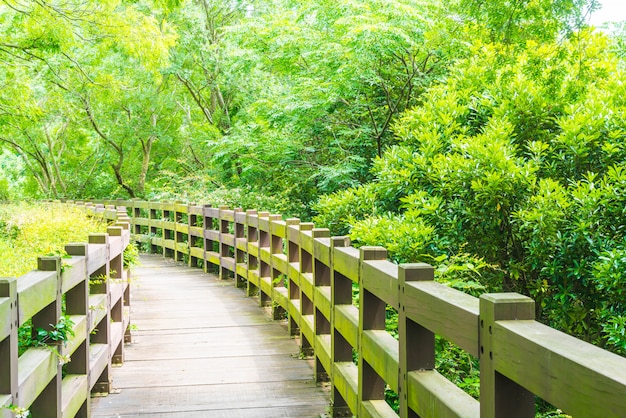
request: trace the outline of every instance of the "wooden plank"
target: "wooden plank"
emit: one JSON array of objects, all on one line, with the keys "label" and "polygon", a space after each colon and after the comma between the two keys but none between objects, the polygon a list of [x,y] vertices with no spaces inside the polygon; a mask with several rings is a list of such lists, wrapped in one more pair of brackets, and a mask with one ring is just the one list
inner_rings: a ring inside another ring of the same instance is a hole
[{"label": "wooden plank", "polygon": [[334,320],[333,322],[336,330],[339,331],[348,342],[354,348],[358,347],[359,317],[359,312],[357,307],[352,305],[336,305],[334,309]]},{"label": "wooden plank", "polygon": [[68,341],[63,345],[61,347],[60,351],[62,355],[71,356],[78,347],[85,341],[87,333],[87,315],[72,315],[68,318],[75,324],[72,328],[74,332],[74,336],[70,336]]},{"label": "wooden plank", "polygon": [[247,278],[248,274],[248,267],[247,263],[237,263],[236,266],[236,273],[241,276],[245,278]]},{"label": "wooden plank", "polygon": [[133,225],[148,226],[150,225],[150,221],[149,218],[141,218],[133,217],[132,220]]},{"label": "wooden plank", "polygon": [[[144,416],[149,417],[162,416],[197,417],[257,417],[261,418],[276,417],[309,417],[320,416],[320,411],[324,411],[327,403],[309,395],[317,389],[312,381],[292,381],[286,387],[275,382],[245,383],[206,385],[189,385],[161,388],[157,387],[147,391],[143,388],[126,388],[105,398],[94,399],[92,402],[98,406],[93,409],[92,417],[134,416]],[[137,404],[137,398],[142,399],[142,404]]]},{"label": "wooden plank", "polygon": [[203,248],[193,247],[190,250],[190,255],[197,258],[202,259],[203,259],[204,255],[204,250]]},{"label": "wooden plank", "polygon": [[398,341],[386,331],[382,330],[366,330],[361,335],[361,352],[363,357],[377,373],[396,393],[398,389],[398,370],[399,348]]},{"label": "wooden plank", "polygon": [[100,321],[106,316],[107,312],[107,294],[96,294],[94,295],[90,295],[89,298],[90,321],[89,328],[90,332],[92,332]]},{"label": "wooden plank", "polygon": [[190,226],[188,231],[190,236],[197,237],[202,237],[204,236],[204,232],[203,228],[194,226]]},{"label": "wooden plank", "polygon": [[234,222],[234,211],[232,210],[224,209],[220,209],[219,212],[219,218],[222,220],[230,222]]},{"label": "wooden plank", "polygon": [[330,321],[331,315],[331,286],[315,286],[315,292],[314,299],[315,305],[324,316]]},{"label": "wooden plank", "polygon": [[109,362],[110,358],[110,351],[108,345],[104,344],[90,344],[89,349],[89,361],[90,365],[89,384],[89,389],[92,390],[99,377],[107,366]]},{"label": "wooden plank", "polygon": [[271,234],[279,237],[284,238],[286,237],[286,222],[282,220],[278,220],[280,221],[271,221],[270,224],[270,230]]},{"label": "wooden plank", "polygon": [[233,234],[225,233],[220,233],[220,242],[227,245],[231,247],[235,247],[235,238]]},{"label": "wooden plank", "polygon": [[247,238],[237,238],[236,241],[236,248],[239,250],[246,252],[248,251],[248,245]]},{"label": "wooden plank", "polygon": [[331,361],[331,338],[330,334],[322,334],[316,335],[315,342],[315,355],[319,360],[322,365],[327,372],[330,373],[332,364]]},{"label": "wooden plank", "polygon": [[197,269],[175,266],[157,257],[142,256],[143,266],[135,270],[132,291],[133,322],[139,329],[133,332],[133,344],[125,347],[125,363],[123,367],[113,369],[113,384],[117,391],[105,398],[92,398],[91,417],[99,417],[137,415],[179,417],[248,416],[271,417],[320,416],[328,409],[328,395],[315,385],[310,362],[298,358],[299,348],[280,324],[271,320],[254,299],[244,297],[244,293],[232,286],[232,281],[220,280]]},{"label": "wooden plank", "polygon": [[119,282],[115,279],[111,279],[109,283],[110,304],[113,306],[121,299],[123,298],[124,289],[125,287],[125,283]]},{"label": "wooden plank", "polygon": [[273,286],[271,277],[260,277],[260,286],[259,286],[262,291],[269,296],[273,295],[272,294],[272,290]]},{"label": "wooden plank", "polygon": [[288,308],[289,302],[288,289],[282,286],[275,286],[272,290],[271,296],[272,298],[272,302],[278,305],[286,311]]},{"label": "wooden plank", "polygon": [[419,282],[406,282],[405,287],[406,317],[435,333],[447,339],[477,357],[479,352],[478,335],[479,300],[476,298],[442,284],[430,281],[421,281]]},{"label": "wooden plank", "polygon": [[480,415],[480,406],[479,402],[471,397],[458,387],[434,370],[421,371],[410,371],[407,376],[408,388],[408,406],[422,418],[454,418],[458,417],[471,418],[478,418]]},{"label": "wooden plank", "polygon": [[234,258],[230,257],[220,257],[220,266],[227,269],[232,272],[234,272],[236,264]]},{"label": "wooden plank", "polygon": [[268,264],[271,264],[271,253],[269,247],[261,247],[259,248],[260,258],[261,260]]},{"label": "wooden plank", "polygon": [[301,244],[300,243],[300,224],[296,224],[292,225],[288,225],[287,228],[287,239],[297,245]]},{"label": "wooden plank", "polygon": [[115,351],[116,347],[123,341],[124,333],[125,330],[122,322],[112,322],[110,325],[110,337],[111,351]]},{"label": "wooden plank", "polygon": [[74,418],[89,395],[88,378],[86,375],[68,375],[63,378],[62,385],[62,418]]},{"label": "wooden plank", "polygon": [[353,247],[334,247],[333,260],[333,269],[351,280],[355,283],[358,283],[360,253],[359,250]]},{"label": "wooden plank", "polygon": [[287,272],[288,277],[295,282],[295,283],[299,285],[300,271],[300,263],[298,262],[290,262],[292,263],[288,263]]},{"label": "wooden plank", "polygon": [[311,300],[313,300],[314,294],[313,273],[301,273],[299,282],[301,291]]},{"label": "wooden plank", "polygon": [[236,211],[235,214],[234,221],[237,223],[242,224],[246,224],[247,222],[247,213],[242,211]]},{"label": "wooden plank", "polygon": [[62,266],[63,266],[61,275],[62,283],[62,293],[64,294],[78,284],[85,280],[87,276],[86,256],[73,256],[66,259],[62,259]]},{"label": "wooden plank", "polygon": [[176,224],[176,232],[182,233],[185,234],[189,234],[189,225],[184,223],[178,222]]},{"label": "wooden plank", "polygon": [[11,395],[0,394],[0,417],[5,418],[11,418],[11,416],[8,410],[3,408],[7,408],[14,403]]},{"label": "wooden plank", "polygon": [[311,344],[314,344],[314,315],[302,315],[300,324],[302,336],[303,334]]},{"label": "wooden plank", "polygon": [[248,254],[258,258],[259,254],[259,249],[258,242],[254,241],[256,242],[248,242],[248,248],[247,250]]},{"label": "wooden plank", "polygon": [[300,230],[300,245],[302,250],[306,251],[310,254],[313,255],[313,240],[312,231],[308,230],[304,231]]},{"label": "wooden plank", "polygon": [[359,416],[366,418],[395,418],[398,416],[393,409],[389,406],[385,400],[370,400],[366,401],[363,401],[361,407]]},{"label": "wooden plank", "polygon": [[139,331],[133,331],[133,345],[127,347],[125,354],[126,361],[143,361],[143,348],[150,346],[150,359],[156,361],[167,361],[173,358],[186,359],[190,360],[199,358],[214,359],[232,357],[250,357],[257,356],[261,359],[267,356],[298,356],[298,346],[282,344],[285,339],[285,330],[267,321],[263,324],[255,325],[236,325],[220,327],[195,329],[174,329],[159,331],[155,330],[143,331],[144,326],[138,326]]},{"label": "wooden plank", "polygon": [[57,271],[33,271],[21,276],[17,282],[18,304],[18,322],[20,326],[23,324],[35,314],[56,300],[57,286]]},{"label": "wooden plank", "polygon": [[109,259],[112,259],[116,257],[121,254],[123,250],[122,245],[122,240],[121,236],[117,236],[109,235]]},{"label": "wooden plank", "polygon": [[493,359],[496,370],[567,413],[574,416],[621,417],[626,410],[626,358],[611,353],[532,320],[508,320],[496,322],[493,331]]},{"label": "wooden plank", "polygon": [[297,324],[301,323],[300,322],[301,310],[301,306],[300,299],[289,299],[288,307],[287,308],[287,312],[292,320]]},{"label": "wooden plank", "polygon": [[335,387],[345,401],[351,411],[358,411],[358,368],[353,362],[338,362],[334,364],[333,380]]},{"label": "wooden plank", "polygon": [[365,288],[377,297],[397,310],[399,306],[398,267],[397,265],[387,260],[364,260],[362,264],[361,279]]},{"label": "wooden plank", "polygon": [[88,266],[87,268],[88,274],[92,274],[103,266],[107,261],[107,251],[106,244],[94,244],[90,243],[88,247],[88,256],[87,258],[88,262]]},{"label": "wooden plank", "polygon": [[279,271],[279,272],[283,274],[287,274],[288,272],[288,266],[287,255],[283,254],[273,254],[271,259],[271,263],[272,267],[273,268]]},{"label": "wooden plank", "polygon": [[18,360],[18,387],[19,401],[21,405],[30,405],[44,389],[57,373],[58,358],[50,350],[43,348],[29,348],[26,352],[21,355]]},{"label": "wooden plank", "polygon": [[188,213],[191,215],[203,215],[203,208],[202,206],[192,205],[193,206],[189,206]]},{"label": "wooden plank", "polygon": [[188,213],[188,206],[186,203],[177,202],[174,206],[174,210],[178,213],[180,213],[184,214]]},{"label": "wooden plank", "polygon": [[11,323],[12,323],[11,316],[11,311],[12,311],[10,298],[6,297],[2,297],[0,300],[0,341],[2,341],[5,337],[9,335],[12,328]]},{"label": "wooden plank", "polygon": [[[320,261],[327,266],[330,266],[331,262],[330,257],[330,249],[331,251],[330,242],[330,238],[322,237],[324,238],[315,238],[313,241],[313,254],[315,258]],[[315,233],[318,230],[314,230]]]}]

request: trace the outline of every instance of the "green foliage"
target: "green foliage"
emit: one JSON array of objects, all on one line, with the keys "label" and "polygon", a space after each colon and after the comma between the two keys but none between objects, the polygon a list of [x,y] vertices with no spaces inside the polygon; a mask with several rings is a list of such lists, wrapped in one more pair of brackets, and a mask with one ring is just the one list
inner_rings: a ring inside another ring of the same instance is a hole
[{"label": "green foliage", "polygon": [[423,255],[428,252],[433,245],[433,237],[434,229],[418,219],[407,220],[405,216],[384,216],[370,217],[362,221],[356,223],[353,227],[350,234],[356,246],[365,245],[385,246],[390,253],[390,257],[395,261],[399,263],[406,262],[413,260],[417,261],[422,259]]},{"label": "green foliage", "polygon": [[492,41],[513,42],[520,42],[529,38],[550,41],[565,31],[574,31],[583,25],[589,11],[597,8],[599,4],[597,0],[524,0],[513,2],[501,1],[459,0],[458,4],[461,12],[485,27]]},{"label": "green foliage", "polygon": [[4,255],[0,260],[0,276],[20,276],[37,267],[37,257],[48,255],[64,255],[64,246],[71,242],[86,242],[89,233],[100,232],[106,232],[106,223],[87,217],[85,213],[77,207],[51,203],[41,203],[35,204],[22,203],[18,204],[0,204],[0,252]]},{"label": "green foliage", "polygon": [[57,348],[61,344],[65,345],[75,334],[73,329],[74,323],[68,316],[61,316],[58,323],[54,324],[49,324],[49,329],[39,328],[33,329],[32,321],[27,322],[18,329],[18,354],[20,355],[26,351],[29,347],[42,347],[47,349],[57,356],[61,365],[62,365],[72,360],[67,356],[63,356]]},{"label": "green foliage", "polygon": [[364,219],[379,213],[378,204],[379,206],[376,190],[370,185],[365,185],[339,192],[329,195],[323,195],[313,207],[317,215],[312,220],[318,225],[322,225],[330,229],[332,235],[336,236],[345,235],[349,232],[350,226],[356,222]]},{"label": "green foliage", "polygon": [[139,248],[136,243],[131,241],[124,250],[123,255],[123,262],[124,268],[131,268],[140,265],[139,254]]},{"label": "green foliage", "polygon": [[30,412],[28,409],[14,405],[9,405],[2,408],[5,409],[9,411],[13,414],[14,414],[15,418],[26,418],[31,416]]},{"label": "green foliage", "polygon": [[[550,325],[591,342],[623,353],[624,317],[619,269],[624,241],[625,158],[623,144],[626,127],[621,116],[625,107],[621,66],[607,48],[609,39],[600,34],[582,31],[565,41],[544,43],[528,40],[523,45],[507,46],[477,42],[470,57],[457,63],[446,80],[428,91],[421,106],[405,111],[394,126],[399,142],[374,163],[372,171],[376,181],[357,189],[351,189],[320,199],[318,219],[326,224],[343,226],[357,244],[385,245],[396,262],[428,261],[436,265],[440,281],[475,295],[485,291],[515,291],[532,296],[537,301],[539,318]],[[359,191],[366,190],[374,199],[373,206],[390,212],[361,212]],[[349,205],[355,205],[356,217],[351,216]]]},{"label": "green foliage", "polygon": [[623,273],[626,262],[626,250],[620,244],[620,248],[606,251],[599,256],[593,267],[594,271],[591,280],[597,292],[598,315],[602,322],[602,338],[610,348],[619,354],[626,355],[626,278]]}]

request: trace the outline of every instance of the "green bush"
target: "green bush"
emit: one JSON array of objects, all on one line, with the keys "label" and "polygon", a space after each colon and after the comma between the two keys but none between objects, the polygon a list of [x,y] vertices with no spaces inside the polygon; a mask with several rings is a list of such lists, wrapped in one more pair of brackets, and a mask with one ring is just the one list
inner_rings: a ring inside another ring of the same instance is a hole
[{"label": "green bush", "polygon": [[74,206],[61,204],[40,202],[36,204],[28,203],[0,204],[0,253],[4,255],[0,259],[0,276],[20,276],[37,267],[37,257],[52,254],[60,254],[64,252],[64,245],[73,242],[87,242],[89,233],[105,232],[107,224],[90,217],[79,208]]},{"label": "green bush", "polygon": [[[558,329],[623,354],[625,314],[620,270],[626,241],[626,118],[626,89],[623,66],[611,50],[611,41],[601,34],[581,31],[564,40],[540,43],[529,40],[523,45],[474,42],[473,55],[457,62],[446,79],[426,92],[422,104],[406,111],[393,126],[399,143],[374,162],[372,173],[376,180],[357,189],[352,189],[320,199],[318,221],[347,232],[358,245],[383,245],[395,262],[428,261],[444,273],[438,280],[473,294],[492,291],[516,291],[536,299],[538,319]],[[356,193],[366,191],[368,199],[363,199]]]}]

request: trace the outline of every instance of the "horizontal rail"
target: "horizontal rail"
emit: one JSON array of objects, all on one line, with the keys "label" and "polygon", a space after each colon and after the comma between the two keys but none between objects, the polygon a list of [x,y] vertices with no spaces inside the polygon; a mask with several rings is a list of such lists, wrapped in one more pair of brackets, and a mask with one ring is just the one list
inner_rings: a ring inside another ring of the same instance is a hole
[{"label": "horizontal rail", "polygon": [[[116,207],[86,204],[85,208],[93,215],[113,221],[106,234],[89,234],[89,243],[66,244],[67,258],[53,257],[39,257],[38,269],[17,278],[0,278],[0,417],[12,417],[11,408],[18,407],[29,410],[31,416],[60,417],[89,416],[90,392],[109,392],[111,388],[111,364],[123,362],[123,343],[130,340],[129,295],[129,272],[124,269],[123,253],[130,241],[130,227],[125,211],[118,213]],[[41,328],[50,331],[53,324],[58,324],[63,314],[71,320],[73,333],[65,343],[29,347],[19,356],[18,328],[31,323],[33,329]]]},{"label": "horizontal rail", "polygon": [[[264,212],[198,205],[116,200],[89,204],[90,211],[102,211],[114,205],[127,207],[134,239],[144,243],[152,250],[218,274],[222,279],[231,279],[250,296],[258,295],[260,304],[270,306],[275,318],[288,317],[289,332],[300,337],[302,353],[314,355],[316,379],[331,381],[333,416],[398,416],[384,402],[385,387],[390,387],[399,394],[400,416],[441,417],[534,417],[534,394],[544,398],[565,412],[582,416],[620,416],[626,409],[626,359],[562,334],[534,321],[534,301],[518,294],[489,294],[476,298],[435,282],[433,267],[425,264],[395,265],[388,260],[386,250],[381,247],[354,248],[347,237],[331,237],[328,230],[316,228],[313,224]],[[435,335],[439,335],[480,360],[480,404],[435,370]],[[386,313],[390,308],[398,311],[398,334],[395,338],[385,330]]]}]

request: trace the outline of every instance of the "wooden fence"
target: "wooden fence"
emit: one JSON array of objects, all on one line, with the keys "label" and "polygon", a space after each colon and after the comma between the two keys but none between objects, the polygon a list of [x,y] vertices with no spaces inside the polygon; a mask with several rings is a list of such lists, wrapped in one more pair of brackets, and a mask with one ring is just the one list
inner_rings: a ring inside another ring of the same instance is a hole
[{"label": "wooden fence", "polygon": [[[69,257],[39,257],[38,269],[18,278],[0,279],[0,417],[12,417],[10,406],[17,406],[29,410],[32,418],[89,416],[90,392],[110,392],[112,363],[123,363],[123,343],[130,340],[129,323],[129,273],[124,268],[123,253],[130,240],[129,223],[125,213],[117,214],[112,207],[94,206],[89,209],[95,215],[118,220],[106,233],[89,235],[89,243],[68,244],[65,249]],[[29,348],[18,357],[18,328],[32,320],[32,329],[42,328],[50,332],[52,324],[58,324],[62,315],[66,315],[72,322],[73,334],[65,344]],[[63,365],[61,360],[69,358],[70,362]]]},{"label": "wooden fence", "polygon": [[[399,394],[400,417],[535,417],[535,394],[574,417],[626,417],[626,359],[576,339],[535,321],[533,299],[514,293],[488,294],[476,298],[435,282],[433,266],[425,264],[395,264],[387,260],[386,249],[379,247],[352,248],[347,237],[330,237],[328,229],[315,228],[313,224],[261,212],[174,203],[135,201],[110,201],[105,203],[127,207],[134,238],[156,252],[217,273],[224,279],[233,278],[236,286],[244,288],[248,295],[258,295],[261,304],[273,306],[275,318],[287,314],[291,335],[299,335],[303,352],[314,355],[316,379],[331,381],[333,416],[392,417],[398,416],[383,399],[386,386]],[[435,335],[441,336],[480,360],[480,402],[474,399],[435,370]],[[397,309],[399,317],[397,340],[384,329],[387,306]],[[353,303],[353,291],[358,287],[359,305]]]}]

